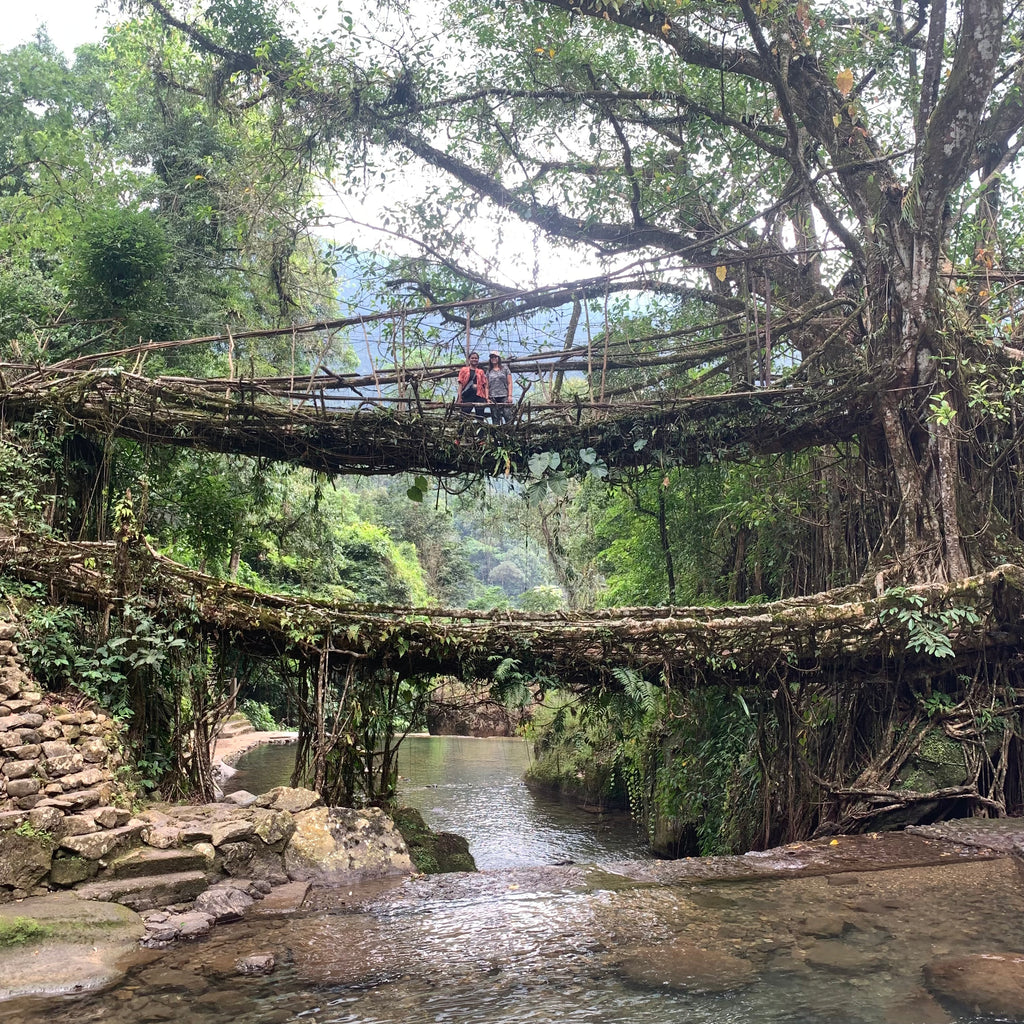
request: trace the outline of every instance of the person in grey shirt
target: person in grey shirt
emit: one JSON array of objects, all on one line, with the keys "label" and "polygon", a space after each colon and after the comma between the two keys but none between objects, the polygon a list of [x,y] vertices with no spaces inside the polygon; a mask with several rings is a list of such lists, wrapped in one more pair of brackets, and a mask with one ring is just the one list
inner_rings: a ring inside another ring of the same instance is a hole
[{"label": "person in grey shirt", "polygon": [[513,381],[511,373],[502,363],[502,358],[500,354],[492,351],[489,356],[489,364],[486,372],[487,380],[487,391],[493,424],[500,424],[510,422],[512,415],[512,387]]}]

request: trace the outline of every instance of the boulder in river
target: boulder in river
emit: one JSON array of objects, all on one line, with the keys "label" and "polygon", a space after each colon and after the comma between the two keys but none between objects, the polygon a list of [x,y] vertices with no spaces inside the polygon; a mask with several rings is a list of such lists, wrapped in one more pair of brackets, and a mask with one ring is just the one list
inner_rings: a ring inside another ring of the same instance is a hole
[{"label": "boulder in river", "polygon": [[433,874],[453,872],[476,872],[476,864],[469,850],[469,844],[466,838],[453,833],[432,831],[426,824],[420,812],[413,808],[401,808],[394,813],[394,820],[408,847],[411,858],[417,870],[424,874]]},{"label": "boulder in river", "polygon": [[314,807],[295,815],[296,830],[284,853],[285,870],[290,878],[331,884],[402,874],[412,874],[415,870],[405,842],[390,818],[379,808],[354,809],[335,807]]}]

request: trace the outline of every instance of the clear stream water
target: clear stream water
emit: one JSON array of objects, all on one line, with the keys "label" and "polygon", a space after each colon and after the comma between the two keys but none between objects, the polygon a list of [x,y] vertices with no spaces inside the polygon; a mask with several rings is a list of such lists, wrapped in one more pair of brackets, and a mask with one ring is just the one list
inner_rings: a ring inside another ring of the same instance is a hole
[{"label": "clear stream water", "polygon": [[[552,798],[530,792],[521,781],[529,762],[529,745],[521,739],[410,736],[401,744],[399,760],[399,803],[417,808],[432,828],[466,836],[479,870],[540,866],[566,861],[585,862],[647,858],[645,844],[626,814],[594,815]],[[238,773],[228,780],[227,791],[243,789],[258,793],[288,782],[295,761],[292,746],[268,746],[253,748],[237,762]]]},{"label": "clear stream water", "polygon": [[[2,1024],[145,1024],[170,1020],[203,1024],[777,1024],[964,1024],[981,1019],[941,1006],[924,990],[922,966],[949,953],[1024,950],[1024,895],[1012,860],[949,860],[927,866],[868,870],[884,862],[888,842],[849,839],[864,869],[837,875],[787,877],[788,853],[676,864],[632,859],[642,854],[628,823],[604,821],[535,799],[519,782],[526,750],[512,740],[415,740],[402,763],[403,794],[435,827],[466,833],[483,872],[316,891],[301,912],[222,925],[198,943],[155,952],[112,991],[56,1001],[0,1006]],[[238,957],[272,951],[279,965],[270,977],[241,977],[233,969]],[[770,863],[775,876],[758,879],[735,877],[738,864],[753,870]],[[261,772],[271,747],[241,766],[244,772]],[[909,837],[900,856],[928,846]],[[699,963],[696,977],[679,967]],[[235,780],[251,789],[253,774]]]}]

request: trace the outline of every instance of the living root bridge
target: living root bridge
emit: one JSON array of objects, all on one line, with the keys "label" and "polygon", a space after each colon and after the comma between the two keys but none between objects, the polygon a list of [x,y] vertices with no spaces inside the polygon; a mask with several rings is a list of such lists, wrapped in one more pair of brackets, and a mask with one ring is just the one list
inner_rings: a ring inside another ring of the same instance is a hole
[{"label": "living root bridge", "polygon": [[870,422],[873,382],[856,381],[841,385],[794,386],[647,402],[519,404],[512,426],[495,427],[476,418],[454,413],[450,404],[407,398],[388,405],[364,396],[333,374],[290,383],[280,379],[219,381],[145,377],[123,370],[37,369],[0,364],[0,421],[24,422],[47,410],[75,428],[103,438],[120,437],[139,442],[266,458],[333,474],[368,475],[419,472],[441,477],[483,473],[526,477],[531,455],[557,451],[570,457],[563,465],[572,470],[572,453],[589,448],[610,468],[698,464],[711,460],[771,454],[850,440]]},{"label": "living root bridge", "polygon": [[[457,675],[465,679],[490,679],[501,659],[512,659],[524,678],[555,677],[561,686],[582,691],[620,686],[615,669],[632,669],[684,689],[709,683],[758,684],[767,675],[783,680],[789,672],[819,672],[831,664],[862,675],[897,665],[904,671],[941,672],[985,654],[1015,658],[1023,639],[1024,567],[1009,564],[952,584],[911,587],[878,597],[856,587],[756,606],[632,608],[566,613],[493,612],[336,603],[262,593],[188,569],[139,544],[117,548],[114,543],[68,543],[25,532],[2,540],[0,574],[45,584],[52,599],[105,611],[118,608],[127,593],[143,598],[155,614],[229,635],[253,655],[286,654],[307,659],[326,654],[340,665],[353,662],[371,670],[386,668],[407,676]],[[951,654],[940,659],[914,643],[915,633],[898,614],[907,608],[933,632],[943,625]],[[970,616],[948,616],[949,609],[970,610]]]}]

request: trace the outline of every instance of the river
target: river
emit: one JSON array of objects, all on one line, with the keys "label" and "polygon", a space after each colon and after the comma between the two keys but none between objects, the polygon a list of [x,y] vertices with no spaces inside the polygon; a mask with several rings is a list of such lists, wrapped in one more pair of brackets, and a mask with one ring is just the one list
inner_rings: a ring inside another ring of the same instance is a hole
[{"label": "river", "polygon": [[[218,928],[198,943],[147,953],[118,986],[104,993],[0,1007],[3,1024],[147,1024],[171,1020],[197,1024],[709,1024],[971,1024],[984,1018],[941,1005],[927,992],[923,972],[943,956],[1024,949],[1024,897],[1012,859],[974,859],[913,836],[845,837],[814,848],[818,857],[845,850],[845,872],[803,874],[812,843],[747,857],[669,862],[638,859],[637,840],[628,826],[577,815],[533,796],[518,783],[526,751],[513,741],[414,740],[401,764],[403,795],[436,826],[466,833],[483,871],[315,891],[300,913],[258,916]],[[261,952],[274,953],[278,969],[267,977],[238,976],[236,959]],[[242,771],[253,772],[270,754],[261,751]]]},{"label": "river", "polygon": [[[519,739],[410,736],[403,742],[399,755],[399,803],[417,808],[431,828],[465,835],[479,870],[507,869],[560,863],[647,858],[646,845],[626,814],[594,815],[554,798],[531,792],[521,780],[529,764],[529,744]],[[265,745],[247,752],[237,763],[238,772],[225,787],[228,792],[243,789],[258,793],[289,781],[294,761],[294,748],[286,745]]]}]

